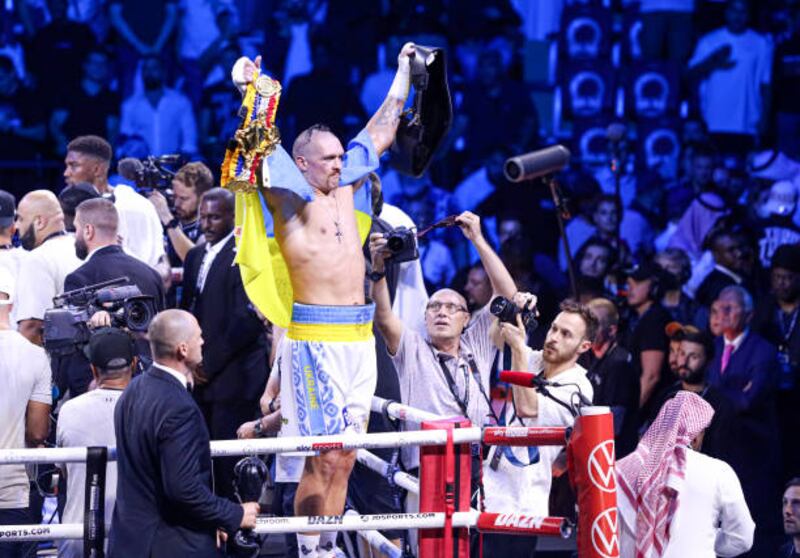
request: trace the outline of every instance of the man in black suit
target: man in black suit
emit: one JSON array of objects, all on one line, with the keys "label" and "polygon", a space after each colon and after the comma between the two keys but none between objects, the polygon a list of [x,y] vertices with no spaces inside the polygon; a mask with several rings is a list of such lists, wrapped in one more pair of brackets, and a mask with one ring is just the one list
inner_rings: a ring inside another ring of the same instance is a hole
[{"label": "man in black suit", "polygon": [[714,268],[703,281],[698,288],[695,299],[699,304],[708,308],[717,298],[719,294],[725,287],[733,285],[743,285],[746,281],[745,241],[741,234],[723,228],[711,233],[708,243],[714,258]]},{"label": "man in black suit", "polygon": [[203,340],[201,329],[194,317],[182,310],[167,310],[157,315],[149,326],[148,332],[154,363],[149,370],[134,379],[119,399],[115,412],[118,470],[117,498],[110,531],[109,554],[111,558],[134,556],[141,557],[164,557],[191,556],[197,558],[219,556],[215,535],[220,529],[231,535],[239,528],[254,528],[259,508],[257,503],[236,504],[227,499],[214,495],[212,491],[209,437],[200,412],[190,393],[194,373],[201,363]]},{"label": "man in black suit", "polygon": [[[235,264],[234,217],[234,195],[223,188],[213,188],[203,194],[200,204],[200,226],[206,242],[189,251],[185,260],[184,275],[184,289],[181,306],[194,314],[201,326],[206,342],[203,348],[202,372],[203,376],[195,395],[206,420],[212,439],[235,439],[238,426],[259,416],[259,400],[265,386],[268,374],[266,337],[263,325],[252,308],[243,287],[239,267]],[[224,495],[232,495],[233,468],[237,458],[220,459],[215,465],[216,491]]]},{"label": "man in black suit", "polygon": [[[128,277],[130,285],[136,285],[144,295],[152,296],[159,311],[164,308],[164,287],[159,274],[152,268],[138,259],[126,254],[118,243],[118,228],[119,218],[118,211],[112,201],[102,198],[93,198],[81,202],[76,209],[74,222],[75,226],[75,253],[84,263],[65,278],[64,289],[67,291],[122,277]],[[69,389],[73,398],[87,391],[92,376],[88,361],[81,352],[61,360],[58,366],[57,380],[63,389]],[[149,358],[147,343],[141,341],[138,348],[141,355]],[[109,321],[103,325],[112,325]]]}]

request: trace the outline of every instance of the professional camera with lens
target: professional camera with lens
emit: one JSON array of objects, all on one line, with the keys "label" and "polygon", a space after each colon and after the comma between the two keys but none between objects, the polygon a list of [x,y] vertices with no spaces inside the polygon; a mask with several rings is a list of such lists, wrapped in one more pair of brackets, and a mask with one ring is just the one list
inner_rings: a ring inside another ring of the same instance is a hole
[{"label": "professional camera with lens", "polygon": [[91,335],[88,322],[97,311],[105,311],[109,313],[112,326],[126,329],[133,332],[145,332],[157,312],[153,296],[143,295],[136,285],[125,285],[130,281],[126,276],[67,292],[54,298],[54,307],[45,311],[44,320],[44,347],[51,356],[64,356],[72,354],[87,344]]},{"label": "professional camera with lens", "polygon": [[498,318],[500,322],[510,323],[516,325],[516,318],[519,313],[526,331],[531,332],[535,330],[538,326],[535,308],[530,308],[527,306],[520,308],[510,300],[502,296],[497,296],[491,301],[489,309],[492,314]]},{"label": "professional camera with lens", "polygon": [[142,195],[147,196],[155,190],[159,191],[171,200],[172,195],[171,185],[177,169],[182,166],[184,159],[180,154],[170,154],[157,157],[149,155],[146,159],[124,158],[118,163],[118,171],[121,176],[134,182],[138,190]]},{"label": "professional camera with lens", "polygon": [[414,230],[400,226],[382,234],[387,240],[386,248],[390,251],[391,255],[389,256],[394,262],[399,263],[413,260],[419,258],[419,253],[417,245],[416,234]]}]

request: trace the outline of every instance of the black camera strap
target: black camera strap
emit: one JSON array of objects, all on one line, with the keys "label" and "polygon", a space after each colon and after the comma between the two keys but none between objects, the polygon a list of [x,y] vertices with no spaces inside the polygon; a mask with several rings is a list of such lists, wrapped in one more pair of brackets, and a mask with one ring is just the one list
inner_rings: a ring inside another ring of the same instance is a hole
[{"label": "black camera strap", "polygon": [[[469,404],[469,393],[470,389],[468,376],[465,373],[465,395],[463,400],[458,396],[456,384],[450,371],[446,363],[446,357],[440,353],[438,356],[438,361],[442,370],[450,391],[461,411],[464,417],[469,418],[467,409]],[[431,350],[435,353],[432,347]]]}]

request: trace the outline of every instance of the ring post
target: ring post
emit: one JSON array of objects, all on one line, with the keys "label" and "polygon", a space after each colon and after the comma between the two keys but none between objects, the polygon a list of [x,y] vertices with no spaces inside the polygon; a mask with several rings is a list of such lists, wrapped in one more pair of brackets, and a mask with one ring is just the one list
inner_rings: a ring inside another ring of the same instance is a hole
[{"label": "ring post", "polygon": [[583,407],[581,416],[576,419],[573,432],[567,447],[568,466],[570,481],[576,491],[579,512],[577,537],[578,555],[582,558],[619,558],[619,530],[616,493],[615,456],[613,417],[608,407]]},{"label": "ring post", "polygon": [[[455,445],[451,443],[453,430],[470,427],[471,423],[466,418],[456,418],[423,422],[421,426],[422,430],[447,430],[450,443],[445,446],[421,446],[420,451],[420,513],[429,512],[445,512],[447,518],[451,520],[453,512],[465,512],[470,510],[471,482],[471,452],[469,443]],[[419,558],[469,558],[469,541],[468,530],[463,528],[447,529],[451,521],[447,521],[444,529],[419,529]],[[448,554],[445,549],[446,545],[451,549]]]},{"label": "ring post", "polygon": [[84,519],[84,557],[104,558],[105,527],[105,489],[106,481],[107,447],[87,447],[86,465]]}]

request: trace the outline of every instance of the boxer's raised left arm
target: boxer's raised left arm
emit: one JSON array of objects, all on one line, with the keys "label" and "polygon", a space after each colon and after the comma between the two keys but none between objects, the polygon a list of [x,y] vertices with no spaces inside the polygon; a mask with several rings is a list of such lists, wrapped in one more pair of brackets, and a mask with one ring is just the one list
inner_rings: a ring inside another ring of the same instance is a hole
[{"label": "boxer's raised left arm", "polygon": [[409,42],[404,45],[398,57],[398,69],[386,98],[378,110],[371,118],[367,124],[366,129],[379,156],[390,147],[393,142],[399,124],[402,111],[409,93],[410,85],[410,60],[415,54],[414,44]]}]

